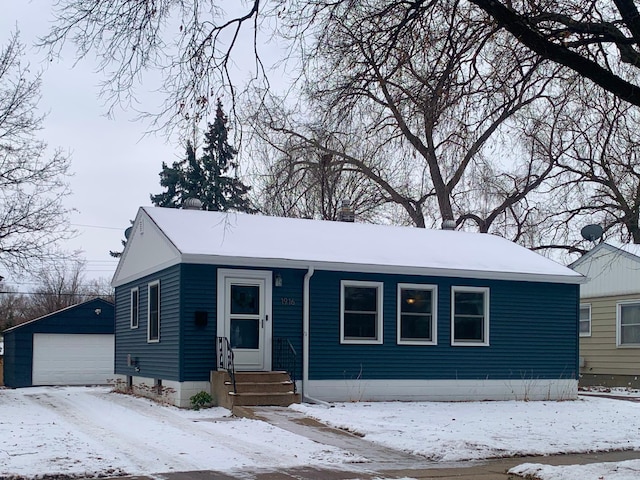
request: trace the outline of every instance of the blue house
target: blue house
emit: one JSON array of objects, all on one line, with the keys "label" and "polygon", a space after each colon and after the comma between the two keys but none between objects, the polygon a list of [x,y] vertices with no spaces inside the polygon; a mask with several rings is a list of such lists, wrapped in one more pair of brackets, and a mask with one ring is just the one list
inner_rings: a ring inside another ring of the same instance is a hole
[{"label": "blue house", "polygon": [[103,299],[95,298],[85,302],[79,303],[13,327],[4,331],[4,382],[7,387],[24,387],[42,385],[77,385],[106,384],[114,378],[114,304]]},{"label": "blue house", "polygon": [[212,373],[219,369],[224,351],[215,347],[223,342],[232,348],[235,371],[262,372],[280,368],[278,357],[282,341],[296,356],[295,366],[288,368],[304,398],[329,401],[402,400],[569,399],[577,396],[579,286],[584,276],[498,236],[466,232],[272,217],[246,214],[145,207],[139,210],[113,280],[116,298],[115,371],[127,386],[163,392],[171,403],[188,407],[191,394],[211,390]]}]

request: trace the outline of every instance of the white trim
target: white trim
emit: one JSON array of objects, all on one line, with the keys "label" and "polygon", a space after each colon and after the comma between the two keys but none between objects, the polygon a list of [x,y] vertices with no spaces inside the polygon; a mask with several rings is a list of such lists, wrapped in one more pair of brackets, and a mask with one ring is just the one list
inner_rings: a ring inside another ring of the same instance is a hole
[{"label": "white trim", "polygon": [[314,266],[309,266],[303,280],[303,351],[302,353],[303,357],[301,391],[303,399],[306,397],[306,386],[309,376],[309,350],[310,340],[309,336],[310,324],[310,284],[311,278],[314,274]]},{"label": "white trim", "polygon": [[[384,335],[383,324],[383,282],[362,281],[350,280],[341,280],[340,285],[340,344],[382,344]],[[345,287],[353,287],[376,288],[376,339],[345,339],[344,332],[344,312],[345,308],[344,301],[344,291]]]},{"label": "white trim", "polygon": [[[490,300],[490,289],[487,287],[462,286],[454,285],[451,288],[451,346],[490,346],[489,337],[490,330],[489,326]],[[484,295],[484,311],[483,334],[483,342],[463,341],[455,341],[455,329],[454,325],[455,315],[455,292],[482,292]]]},{"label": "white trim", "polygon": [[[396,316],[397,336],[396,340],[398,345],[437,345],[437,285],[432,284],[397,283],[397,311]],[[430,291],[431,293],[431,340],[401,340],[401,311],[402,307],[401,296],[401,291],[404,289],[408,289]]]},{"label": "white trim", "polygon": [[[589,279],[581,274],[571,275],[561,275],[528,273],[472,270],[445,268],[424,268],[398,265],[353,264],[340,262],[329,262],[275,258],[233,257],[218,255],[182,254],[178,263],[185,263],[252,267],[279,268],[293,268],[306,270],[311,264],[318,271],[335,271],[357,273],[375,273],[464,278],[494,280],[504,280],[551,283],[574,284],[586,283]],[[114,286],[120,285],[124,282],[118,281]]]},{"label": "white trim", "polygon": [[264,341],[262,371],[270,371],[272,367],[273,316],[272,296],[273,278],[272,271],[265,270],[231,269],[217,268],[217,287],[216,291],[217,317],[217,336],[224,337],[229,337],[226,331],[225,318],[225,308],[226,294],[225,287],[226,279],[230,278],[242,280],[259,280],[264,282],[264,312],[265,316]]},{"label": "white trim", "polygon": [[579,316],[579,336],[582,337],[591,337],[592,315],[591,303],[581,303],[579,307],[580,310],[584,309],[588,309],[589,315],[588,321],[589,327],[589,328],[588,332],[582,332],[580,328],[580,324],[582,321],[580,313]]},{"label": "white trim", "polygon": [[622,343],[621,334],[621,307],[625,305],[631,305],[636,304],[640,306],[640,299],[632,299],[620,301],[616,303],[616,346],[619,348],[640,348],[640,343],[628,343],[626,344]]},{"label": "white trim", "polygon": [[[140,300],[139,287],[135,287],[130,289],[130,329],[138,329],[140,320]],[[135,326],[133,320],[134,304],[133,297],[134,291],[136,294],[136,301],[137,299],[136,312],[137,314]]]},{"label": "white trim", "polygon": [[[161,295],[160,280],[156,280],[151,282],[147,284],[147,343],[160,343],[161,312]],[[157,297],[158,305],[158,317],[157,322],[158,324],[157,339],[151,339],[151,297],[150,292],[151,288],[157,286],[158,293]]]},{"label": "white trim", "polygon": [[395,380],[391,379],[375,380],[308,380],[307,389],[310,396],[329,402],[380,401],[473,401],[496,400],[500,401],[515,400],[572,400],[577,398],[578,380],[566,379],[489,379],[467,380]]}]

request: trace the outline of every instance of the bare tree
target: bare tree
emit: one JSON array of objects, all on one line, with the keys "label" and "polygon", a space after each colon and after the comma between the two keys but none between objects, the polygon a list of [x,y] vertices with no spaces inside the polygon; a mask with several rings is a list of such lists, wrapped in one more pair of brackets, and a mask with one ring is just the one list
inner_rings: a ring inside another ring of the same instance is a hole
[{"label": "bare tree", "polygon": [[[380,2],[359,2],[357,7],[331,10],[331,16],[313,19],[321,26],[317,43],[306,50],[306,92],[310,103],[303,111],[314,112],[311,119],[298,118],[272,103],[261,113],[270,129],[287,138],[286,151],[313,148],[332,158],[332,163],[351,169],[377,185],[386,202],[400,204],[413,224],[420,227],[448,222],[461,226],[471,221],[481,232],[496,231],[518,240],[527,226],[527,198],[556,168],[546,157],[520,155],[514,133],[521,127],[516,118],[535,115],[557,101],[560,88],[552,89],[559,71],[497,32],[465,4],[454,0],[431,5],[430,16],[423,15],[398,35],[398,25],[402,24],[404,10],[387,8],[384,16],[378,15]],[[494,156],[515,150],[513,158],[496,161]]]},{"label": "bare tree", "polygon": [[34,262],[46,260],[56,256],[56,243],[70,235],[67,219],[68,210],[63,206],[63,199],[70,192],[65,180],[69,169],[69,159],[59,151],[49,153],[45,143],[37,139],[36,135],[42,127],[43,117],[37,113],[37,105],[40,95],[40,76],[31,76],[29,69],[22,61],[23,47],[19,40],[18,34],[14,32],[0,53],[0,263],[9,270],[15,271],[24,269]]},{"label": "bare tree", "polygon": [[30,293],[30,297],[28,309],[30,318],[36,318],[88,300],[95,297],[100,297],[110,301],[113,301],[113,292],[107,280],[103,279],[85,280],[85,263],[80,261],[69,263],[55,263],[42,268],[36,277],[38,284]]},{"label": "bare tree", "polygon": [[282,146],[270,140],[269,149],[279,155],[275,161],[271,161],[266,153],[264,158],[266,169],[263,185],[260,185],[262,210],[266,213],[289,217],[310,218],[317,218],[325,220],[339,220],[343,200],[348,200],[358,220],[372,222],[381,220],[381,208],[386,202],[378,186],[368,178],[341,162],[335,162],[331,155],[310,147],[301,149],[280,149]]},{"label": "bare tree", "polygon": [[21,293],[14,287],[0,284],[0,332],[6,329],[30,320],[29,298]]},{"label": "bare tree", "polygon": [[550,194],[563,199],[552,221],[554,234],[547,237],[554,247],[567,250],[579,250],[580,239],[579,234],[580,228],[589,223],[598,223],[604,228],[605,236],[619,239],[624,242],[640,243],[640,133],[640,109],[611,94],[604,94],[595,88],[583,85],[571,107],[562,112],[562,140],[556,140],[556,144],[563,143],[564,148],[558,148],[552,154],[556,156],[563,175],[557,177]]},{"label": "bare tree", "polygon": [[[510,32],[515,39],[542,57],[569,68],[624,101],[640,106],[640,92],[638,78],[640,63],[640,13],[634,0],[563,0],[552,2],[541,1],[479,0],[469,0],[491,16],[497,26]],[[427,2],[415,1],[416,6]]]},{"label": "bare tree", "polygon": [[[238,2],[230,7],[231,13],[225,12],[217,0],[57,0],[55,12],[56,23],[41,44],[49,46],[51,56],[56,56],[67,41],[75,44],[79,58],[97,54],[100,70],[107,75],[101,90],[111,108],[122,103],[129,105],[136,98],[136,89],[145,73],[151,71],[159,72],[162,78],[160,90],[166,94],[166,103],[154,119],[164,126],[184,120],[188,126],[206,117],[210,108],[215,109],[215,100],[223,87],[235,91],[231,73],[232,67],[231,55],[239,43],[252,46],[254,71],[259,73],[262,69],[256,36],[258,29],[260,0]],[[253,41],[246,42],[246,35]]]}]

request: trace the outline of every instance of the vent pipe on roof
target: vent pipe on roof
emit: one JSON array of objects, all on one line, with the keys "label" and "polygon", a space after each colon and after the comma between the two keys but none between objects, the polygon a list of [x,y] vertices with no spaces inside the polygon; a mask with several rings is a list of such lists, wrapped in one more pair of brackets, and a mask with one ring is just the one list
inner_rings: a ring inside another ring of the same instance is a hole
[{"label": "vent pipe on roof", "polygon": [[355,214],[353,209],[351,206],[351,202],[347,199],[343,199],[341,203],[341,207],[338,213],[338,220],[342,222],[349,222],[353,223],[355,220]]},{"label": "vent pipe on roof", "polygon": [[441,229],[446,230],[455,230],[456,224],[455,220],[451,219],[444,219],[442,223]]},{"label": "vent pipe on roof", "polygon": [[189,197],[184,200],[182,205],[183,209],[192,210],[201,210],[203,205],[201,200],[197,198]]}]

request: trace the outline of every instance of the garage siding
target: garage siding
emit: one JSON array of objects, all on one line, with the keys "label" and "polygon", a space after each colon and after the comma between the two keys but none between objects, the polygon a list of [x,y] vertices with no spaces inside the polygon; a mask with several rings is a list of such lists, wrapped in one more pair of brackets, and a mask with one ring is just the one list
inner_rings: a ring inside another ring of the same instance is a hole
[{"label": "garage siding", "polygon": [[6,386],[14,388],[32,386],[33,358],[33,340],[34,334],[85,334],[114,335],[114,307],[110,302],[100,299],[93,299],[61,310],[9,329],[4,332],[5,346],[4,378]]}]

